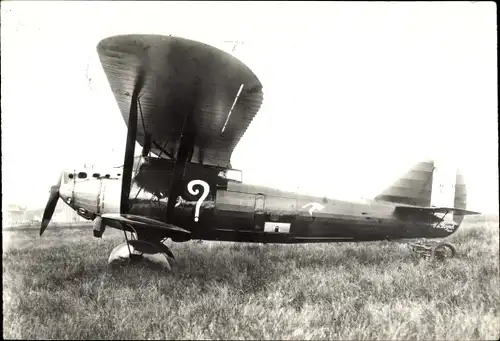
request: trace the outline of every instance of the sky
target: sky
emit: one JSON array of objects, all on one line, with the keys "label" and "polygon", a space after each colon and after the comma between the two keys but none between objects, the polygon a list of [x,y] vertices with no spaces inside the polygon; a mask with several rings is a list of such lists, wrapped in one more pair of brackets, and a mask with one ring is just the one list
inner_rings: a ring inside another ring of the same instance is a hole
[{"label": "sky", "polygon": [[264,104],[232,155],[233,168],[243,169],[243,180],[247,182],[346,200],[374,197],[412,164],[426,157],[452,160],[463,172],[468,183],[469,207],[486,213],[498,213],[498,131],[496,7],[494,2],[210,2],[74,2],[13,1],[1,3],[2,74],[2,202],[38,207],[45,206],[49,190],[63,168],[81,167],[85,163],[100,165],[119,165],[123,162],[126,128],[98,59],[96,47],[100,40],[112,35],[137,33],[168,34],[201,41],[230,52],[234,41],[241,42],[233,53],[254,71],[263,85]]}]

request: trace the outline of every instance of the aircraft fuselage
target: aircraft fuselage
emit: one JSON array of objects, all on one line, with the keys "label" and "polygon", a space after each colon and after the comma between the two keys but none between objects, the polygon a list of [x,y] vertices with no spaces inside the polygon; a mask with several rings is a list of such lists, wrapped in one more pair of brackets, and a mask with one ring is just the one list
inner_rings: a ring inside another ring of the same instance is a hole
[{"label": "aircraft fuselage", "polygon": [[[459,224],[444,224],[433,214],[424,214],[409,216],[398,216],[393,203],[379,201],[349,202],[282,191],[266,187],[249,185],[226,179],[222,168],[189,163],[180,181],[184,192],[177,196],[172,223],[191,232],[191,239],[279,243],[299,243],[384,240],[414,238],[442,238],[454,233]],[[169,187],[174,163],[169,160],[151,158],[142,163],[134,178],[130,196],[130,214],[143,216],[165,222]],[[62,199],[81,215],[89,219],[101,214],[119,212],[121,177],[106,178],[74,179],[66,183],[66,189],[62,193],[72,193],[69,202],[67,196]],[[148,231],[148,238],[172,237],[160,229],[152,229]],[[72,186],[72,191],[68,190],[67,186]]]}]

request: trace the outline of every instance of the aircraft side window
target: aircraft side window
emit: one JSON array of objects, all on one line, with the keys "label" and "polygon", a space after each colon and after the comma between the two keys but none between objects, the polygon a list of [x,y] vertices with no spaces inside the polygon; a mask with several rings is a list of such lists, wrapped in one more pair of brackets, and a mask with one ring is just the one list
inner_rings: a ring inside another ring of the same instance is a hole
[{"label": "aircraft side window", "polygon": [[87,173],[85,172],[79,172],[78,174],[78,178],[80,179],[84,179],[87,178]]},{"label": "aircraft side window", "polygon": [[106,174],[105,177],[106,178],[110,178],[110,174]]},{"label": "aircraft side window", "polygon": [[72,173],[68,175],[69,180],[70,179],[73,179],[74,175]]},{"label": "aircraft side window", "polygon": [[233,169],[227,169],[223,170],[218,173],[218,177],[224,179],[234,181],[240,183],[242,182],[242,171]]},{"label": "aircraft side window", "polygon": [[99,178],[100,176],[100,174],[98,173],[94,173],[92,176],[95,178]]}]

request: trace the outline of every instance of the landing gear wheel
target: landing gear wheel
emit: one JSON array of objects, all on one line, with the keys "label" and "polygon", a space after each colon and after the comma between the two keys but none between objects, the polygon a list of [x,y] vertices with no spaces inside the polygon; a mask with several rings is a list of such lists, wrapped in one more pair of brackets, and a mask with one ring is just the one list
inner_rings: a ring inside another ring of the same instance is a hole
[{"label": "landing gear wheel", "polygon": [[135,263],[144,259],[146,259],[167,269],[170,271],[172,270],[171,263],[175,265],[175,259],[169,248],[165,245],[159,242],[150,242],[142,240],[129,240],[114,248],[109,256],[108,263],[111,265],[118,264],[123,265],[126,263]]},{"label": "landing gear wheel", "polygon": [[447,258],[453,258],[456,254],[456,249],[454,245],[448,242],[426,241],[421,241],[409,244],[410,249],[418,256],[422,256],[427,257],[431,259],[431,261],[438,260],[443,260]]},{"label": "landing gear wheel", "polygon": [[177,263],[173,253],[167,245],[166,245],[162,242],[157,242],[159,243],[155,243],[156,245],[159,249],[167,258],[171,266],[172,265],[176,265]]},{"label": "landing gear wheel", "polygon": [[170,258],[175,259],[174,255],[168,246],[161,242],[157,243],[155,243],[160,250],[162,252],[168,256]]},{"label": "landing gear wheel", "polygon": [[433,246],[431,250],[431,260],[443,260],[447,258],[451,258],[455,257],[456,253],[456,249],[454,245],[450,243],[446,242],[442,242]]}]

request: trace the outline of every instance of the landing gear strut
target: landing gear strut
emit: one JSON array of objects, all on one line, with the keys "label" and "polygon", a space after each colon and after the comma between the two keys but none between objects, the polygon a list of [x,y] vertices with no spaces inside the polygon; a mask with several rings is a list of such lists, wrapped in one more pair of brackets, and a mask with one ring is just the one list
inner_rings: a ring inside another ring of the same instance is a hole
[{"label": "landing gear strut", "polygon": [[436,241],[421,241],[408,244],[410,249],[418,255],[430,258],[432,260],[443,260],[447,258],[451,258],[455,257],[456,253],[456,249],[454,245],[448,242]]}]

